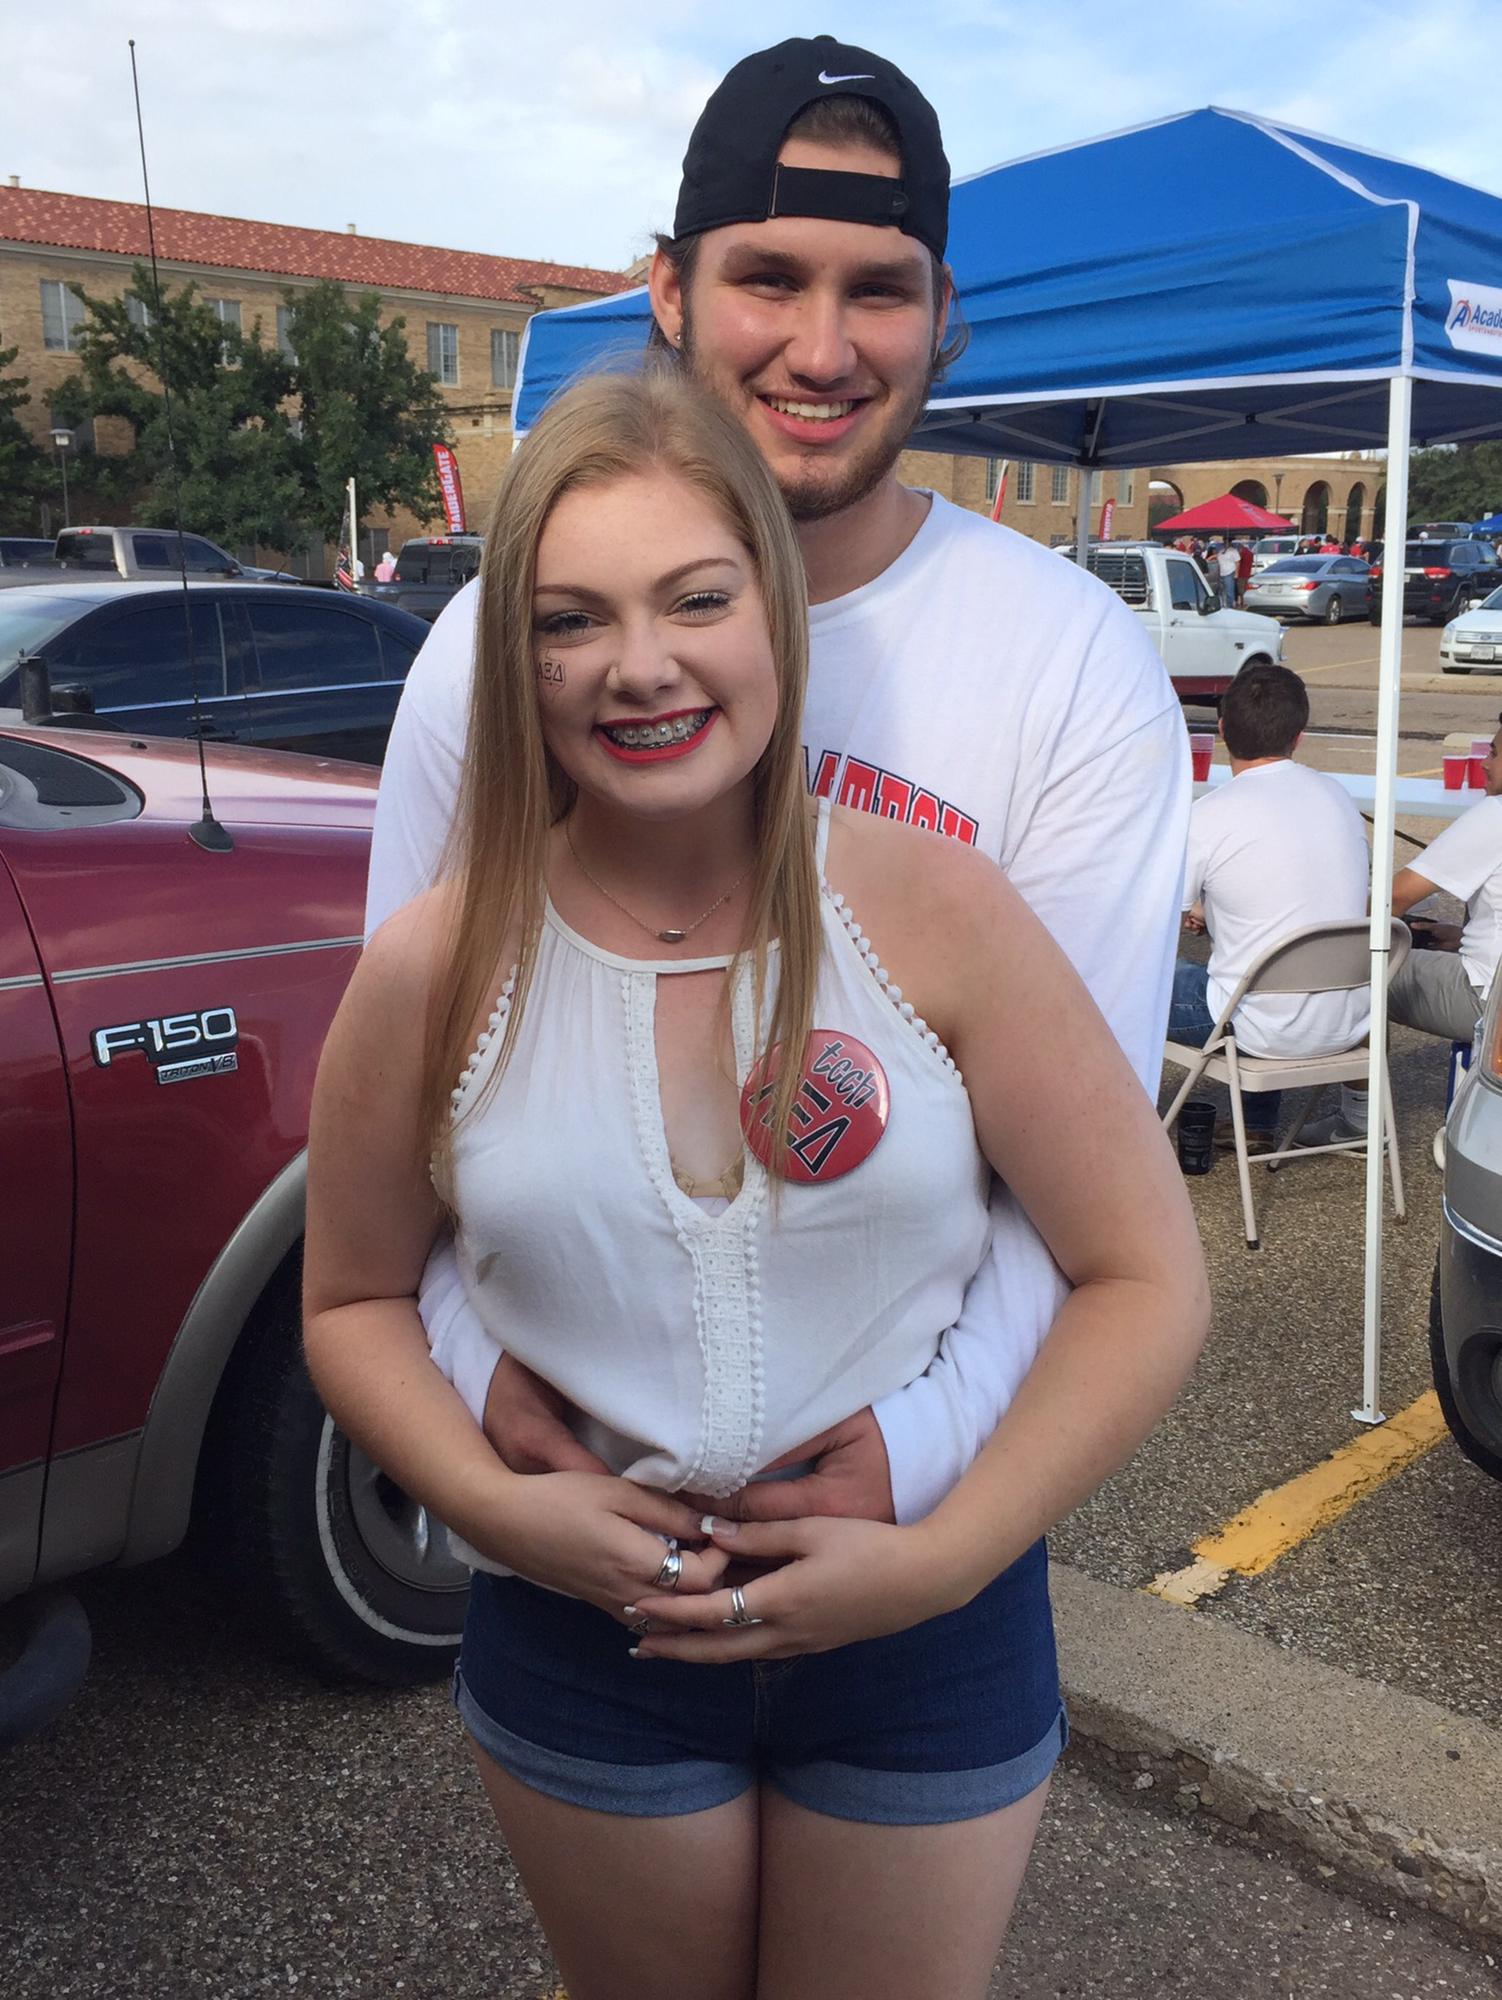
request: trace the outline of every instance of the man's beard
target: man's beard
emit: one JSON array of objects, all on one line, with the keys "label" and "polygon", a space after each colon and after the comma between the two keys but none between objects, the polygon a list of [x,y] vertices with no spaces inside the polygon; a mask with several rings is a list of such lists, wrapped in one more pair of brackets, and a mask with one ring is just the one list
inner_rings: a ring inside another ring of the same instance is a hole
[{"label": "man's beard", "polygon": [[[773,471],[791,518],[799,524],[828,519],[853,507],[875,490],[894,468],[926,404],[937,370],[936,357],[905,405],[898,404],[877,435],[840,466],[838,477],[832,481],[811,467],[807,477],[780,469]],[[696,369],[692,322],[685,298],[679,357],[700,382],[713,392],[716,384]]]}]

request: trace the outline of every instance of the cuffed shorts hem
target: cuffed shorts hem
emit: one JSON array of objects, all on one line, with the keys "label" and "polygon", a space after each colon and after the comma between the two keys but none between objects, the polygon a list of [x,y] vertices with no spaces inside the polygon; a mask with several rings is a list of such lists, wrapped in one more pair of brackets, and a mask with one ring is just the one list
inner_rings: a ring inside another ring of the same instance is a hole
[{"label": "cuffed shorts hem", "polygon": [[[871,1769],[831,1760],[773,1765],[763,1775],[792,1803],[825,1816],[868,1824],[917,1826],[953,1823],[987,1816],[1025,1797],[1047,1778],[1068,1742],[1067,1720],[1062,1706],[1042,1740],[1004,1763],[976,1769],[929,1771]],[[752,1764],[697,1759],[647,1764],[616,1764],[582,1758],[516,1736],[487,1715],[456,1672],[455,1703],[462,1722],[478,1746],[514,1779],[545,1795],[587,1810],[628,1817],[680,1817],[724,1805],[743,1795],[762,1776]]]},{"label": "cuffed shorts hem", "polygon": [[1067,1719],[1062,1706],[1045,1736],[1031,1748],[1006,1762],[974,1770],[906,1771],[871,1769],[830,1761],[778,1766],[768,1771],[768,1779],[789,1801],[821,1815],[868,1824],[912,1826],[946,1824],[983,1817],[1009,1806],[1031,1793],[1048,1777],[1068,1742]]},{"label": "cuffed shorts hem", "polygon": [[757,1781],[751,1764],[719,1763],[703,1759],[644,1764],[616,1764],[577,1757],[530,1741],[505,1729],[484,1711],[456,1671],[454,1700],[461,1720],[478,1746],[512,1777],[545,1795],[590,1810],[623,1816],[651,1817],[687,1815],[720,1806],[742,1795]]}]

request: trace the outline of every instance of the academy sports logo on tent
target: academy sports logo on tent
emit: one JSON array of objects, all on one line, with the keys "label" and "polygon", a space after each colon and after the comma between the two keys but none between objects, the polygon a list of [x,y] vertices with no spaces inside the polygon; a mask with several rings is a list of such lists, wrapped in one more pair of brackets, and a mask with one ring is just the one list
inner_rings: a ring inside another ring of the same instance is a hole
[{"label": "academy sports logo on tent", "polygon": [[1451,279],[1447,283],[1451,298],[1445,330],[1452,346],[1459,350],[1487,355],[1496,360],[1502,360],[1502,289],[1465,283]]}]

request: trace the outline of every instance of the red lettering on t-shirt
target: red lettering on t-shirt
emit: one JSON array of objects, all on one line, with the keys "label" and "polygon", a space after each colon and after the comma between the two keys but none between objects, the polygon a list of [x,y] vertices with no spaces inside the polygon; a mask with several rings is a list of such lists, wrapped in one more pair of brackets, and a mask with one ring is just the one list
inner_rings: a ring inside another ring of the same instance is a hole
[{"label": "red lettering on t-shirt", "polygon": [[908,820],[908,824],[931,831],[938,831],[940,807],[939,801],[933,793],[920,789],[914,792]]},{"label": "red lettering on t-shirt", "polygon": [[978,821],[946,803],[941,809],[939,830],[944,835],[961,840],[967,844],[975,844],[978,834]]},{"label": "red lettering on t-shirt", "polygon": [[913,799],[913,786],[890,773],[882,772],[880,779],[875,808],[878,814],[903,823],[908,822]]},{"label": "red lettering on t-shirt", "polygon": [[813,796],[824,798],[831,795],[839,763],[838,754],[825,750],[820,756],[817,768],[810,782],[810,790]]},{"label": "red lettering on t-shirt", "polygon": [[839,792],[839,803],[863,811],[873,811],[876,789],[879,772],[875,767],[850,757],[847,761]]}]

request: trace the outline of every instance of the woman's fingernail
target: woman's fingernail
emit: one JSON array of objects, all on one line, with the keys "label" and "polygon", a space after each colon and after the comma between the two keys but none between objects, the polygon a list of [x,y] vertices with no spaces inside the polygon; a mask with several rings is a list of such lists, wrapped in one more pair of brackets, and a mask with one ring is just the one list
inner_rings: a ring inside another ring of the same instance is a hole
[{"label": "woman's fingernail", "polygon": [[720,1538],[733,1538],[738,1532],[739,1523],[707,1514],[702,1523],[703,1531],[708,1535]]},{"label": "woman's fingernail", "polygon": [[640,1658],[640,1648],[636,1647],[628,1648],[628,1657],[635,1659]]},{"label": "woman's fingernail", "polygon": [[712,1536],[716,1527],[716,1518],[711,1514],[705,1514],[700,1521],[700,1532],[706,1536]]},{"label": "woman's fingernail", "polygon": [[623,1606],[623,1615],[630,1617],[637,1615],[637,1607],[634,1603]]}]

